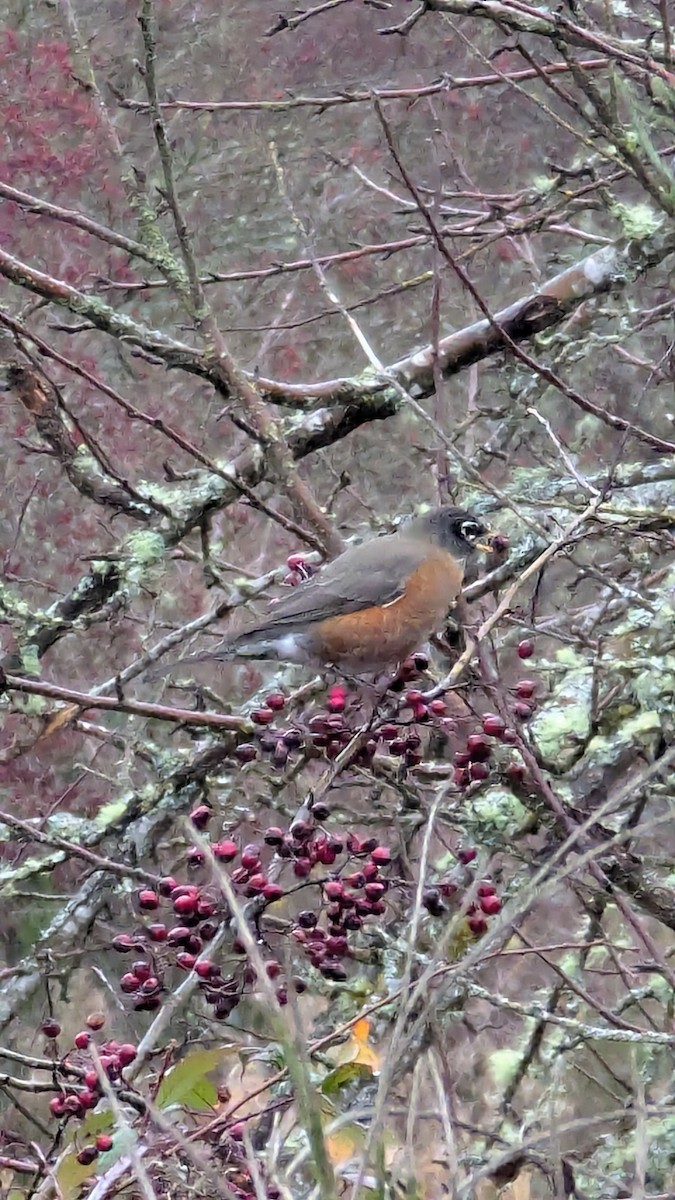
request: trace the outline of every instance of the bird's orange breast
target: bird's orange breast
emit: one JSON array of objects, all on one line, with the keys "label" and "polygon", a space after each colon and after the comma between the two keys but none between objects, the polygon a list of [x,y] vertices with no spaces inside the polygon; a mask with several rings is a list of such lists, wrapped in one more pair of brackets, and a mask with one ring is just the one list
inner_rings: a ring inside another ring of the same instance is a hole
[{"label": "bird's orange breast", "polygon": [[384,606],[372,606],[351,613],[329,618],[316,624],[311,631],[311,641],[317,653],[324,661],[358,667],[395,665],[421,644],[439,627],[460,591],[463,577],[463,565],[441,549],[430,548],[429,553],[409,576],[402,596]]}]

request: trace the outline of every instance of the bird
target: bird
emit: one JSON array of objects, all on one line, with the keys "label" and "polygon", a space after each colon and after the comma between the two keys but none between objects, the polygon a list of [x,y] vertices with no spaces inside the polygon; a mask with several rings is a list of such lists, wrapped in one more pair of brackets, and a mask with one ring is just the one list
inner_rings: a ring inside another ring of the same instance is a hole
[{"label": "bird", "polygon": [[438,629],[460,593],[467,561],[476,550],[492,551],[487,529],[475,515],[456,506],[444,505],[407,520],[396,532],[352,545],[315,575],[276,602],[266,619],[219,643],[212,650],[161,666],[151,676],[162,675],[189,662],[234,660],[239,658],[268,659],[349,670],[358,673],[395,668]]}]

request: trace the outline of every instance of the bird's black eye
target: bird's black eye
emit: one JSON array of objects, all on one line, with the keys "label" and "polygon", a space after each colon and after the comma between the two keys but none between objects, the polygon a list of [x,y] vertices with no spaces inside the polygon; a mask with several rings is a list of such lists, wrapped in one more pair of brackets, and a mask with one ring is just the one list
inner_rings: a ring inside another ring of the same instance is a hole
[{"label": "bird's black eye", "polygon": [[477,522],[473,520],[464,520],[460,526],[460,533],[463,538],[469,542],[473,541],[481,535],[484,531],[483,527]]}]

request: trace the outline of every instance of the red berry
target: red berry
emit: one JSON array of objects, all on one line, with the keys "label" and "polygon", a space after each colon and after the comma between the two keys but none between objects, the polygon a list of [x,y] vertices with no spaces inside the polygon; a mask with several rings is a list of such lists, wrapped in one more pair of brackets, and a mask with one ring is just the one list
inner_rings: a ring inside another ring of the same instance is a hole
[{"label": "red berry", "polygon": [[197,910],[198,902],[195,896],[187,895],[180,895],[173,902],[173,906],[174,910],[177,915],[188,916],[195,914]]},{"label": "red berry", "polygon": [[98,1155],[98,1151],[94,1145],[90,1145],[82,1148],[77,1155],[77,1161],[80,1165],[87,1166],[92,1164],[96,1159]]},{"label": "red berry", "polygon": [[195,955],[191,954],[186,951],[181,951],[176,956],[176,963],[180,968],[188,971],[192,970],[195,965],[196,960]]},{"label": "red berry", "polygon": [[309,876],[312,866],[311,859],[302,857],[304,858],[298,858],[293,865],[293,871],[296,877],[301,878],[305,878]]},{"label": "red berry", "polygon": [[518,681],[516,685],[516,693],[519,698],[526,700],[532,697],[536,690],[536,685],[535,681],[527,679]]},{"label": "red berry", "polygon": [[139,907],[143,910],[153,910],[159,908],[159,897],[156,891],[152,889],[144,889],[139,892],[138,899]]},{"label": "red berry", "polygon": [[70,1094],[64,1101],[64,1106],[65,1112],[74,1115],[81,1115],[82,1109],[80,1102],[79,1097]]},{"label": "red berry", "polygon": [[251,720],[256,724],[262,726],[267,726],[273,722],[274,718],[274,711],[270,708],[263,707],[252,710],[250,714]]},{"label": "red berry", "polygon": [[215,857],[220,861],[228,862],[234,860],[238,853],[238,845],[233,839],[225,839],[212,845],[212,851]]},{"label": "red berry", "polygon": [[505,744],[517,744],[519,740],[519,737],[515,729],[509,728],[504,729],[501,739]]},{"label": "red berry", "polygon": [[326,882],[323,886],[323,892],[327,900],[332,901],[342,900],[344,896],[344,886],[340,881],[336,880]]},{"label": "red berry", "polygon": [[490,774],[490,769],[484,762],[473,762],[472,763],[469,769],[470,778],[474,781],[479,781],[486,780]]},{"label": "red berry", "polygon": [[286,699],[282,693],[278,692],[269,694],[265,699],[265,706],[274,711],[281,711],[285,707]]},{"label": "red berry", "polygon": [[484,882],[477,887],[477,895],[482,898],[496,894],[496,888],[492,883]]},{"label": "red berry", "polygon": [[100,1087],[97,1073],[94,1069],[90,1069],[84,1074],[83,1081],[86,1088],[92,1091],[96,1091]]},{"label": "red berry", "polygon": [[85,1050],[88,1046],[91,1040],[91,1036],[89,1032],[85,1031],[77,1033],[74,1039],[74,1044],[77,1049],[81,1050]]},{"label": "red berry", "polygon": [[456,768],[453,773],[453,781],[456,787],[460,788],[464,788],[469,785],[470,780],[469,771],[465,768]]},{"label": "red berry", "polygon": [[171,895],[174,890],[178,885],[174,877],[168,876],[161,879],[159,883],[159,891],[162,896],[167,897]]},{"label": "red berry", "polygon": [[484,934],[488,930],[487,922],[482,915],[473,915],[468,918],[468,926],[472,933],[477,936]]},{"label": "red berry", "polygon": [[273,902],[283,897],[284,893],[284,889],[279,885],[270,881],[263,888],[262,894],[268,902]]},{"label": "red berry", "polygon": [[140,985],[140,981],[135,974],[130,972],[123,975],[120,980],[120,987],[123,992],[131,994],[137,991]]},{"label": "red berry", "polygon": [[55,1039],[61,1034],[61,1025],[55,1020],[50,1018],[45,1020],[42,1024],[41,1031],[47,1039]]},{"label": "red berry", "polygon": [[212,809],[207,805],[203,804],[196,807],[190,814],[190,820],[197,829],[202,830],[206,828],[212,816]]},{"label": "red berry", "polygon": [[91,1089],[86,1088],[79,1092],[78,1097],[80,1105],[83,1111],[87,1111],[95,1108],[100,1096]]},{"label": "red berry", "polygon": [[302,553],[293,553],[288,556],[287,561],[287,566],[290,571],[295,571],[305,569],[307,568],[306,559]]},{"label": "red berry", "polygon": [[113,1140],[110,1135],[101,1133],[97,1137],[95,1142],[96,1148],[100,1153],[104,1153],[110,1150],[113,1144]]},{"label": "red berry", "polygon": [[264,832],[263,839],[266,844],[273,846],[279,845],[283,842],[284,836],[284,831],[278,827],[270,827]]},{"label": "red berry", "polygon": [[159,980],[156,976],[151,976],[141,983],[141,991],[143,995],[148,996],[154,995],[161,990],[161,985]]},{"label": "red berry", "polygon": [[424,697],[422,692],[417,689],[410,689],[405,696],[405,702],[409,707],[414,707],[424,702]]},{"label": "red berry", "polygon": [[243,1121],[233,1124],[228,1130],[230,1137],[235,1141],[242,1141],[243,1139],[245,1128],[245,1124]]},{"label": "red berry", "polygon": [[207,959],[200,959],[194,964],[195,973],[202,979],[207,979],[219,973],[218,965]]},{"label": "red berry", "polygon": [[143,982],[150,977],[152,973],[152,969],[150,964],[144,960],[139,960],[132,963],[130,970],[132,974],[136,975],[139,981]]},{"label": "red berry", "polygon": [[65,1110],[64,1099],[60,1096],[55,1096],[50,1100],[49,1107],[53,1116],[58,1118],[64,1115]]},{"label": "red berry", "polygon": [[123,953],[127,953],[135,948],[136,942],[134,938],[127,934],[121,934],[114,937],[111,944],[112,948],[118,952]]},{"label": "red berry", "polygon": [[180,925],[171,928],[167,934],[167,940],[170,946],[182,945],[190,938],[191,932],[189,928]]},{"label": "red berry", "polygon": [[123,1043],[118,1049],[117,1054],[121,1067],[124,1068],[134,1061],[137,1056],[137,1050],[135,1045],[131,1043]]},{"label": "red berry", "polygon": [[501,911],[502,904],[500,898],[493,894],[481,898],[480,903],[480,907],[485,914],[489,916],[495,915]]},{"label": "red berry", "polygon": [[391,861],[391,851],[386,847],[382,845],[376,845],[370,852],[370,860],[378,866],[388,865]]},{"label": "red berry", "polygon": [[471,760],[470,754],[466,752],[456,752],[453,759],[453,763],[455,767],[460,769],[468,766]]},{"label": "red berry", "polygon": [[447,706],[445,701],[441,697],[431,700],[428,706],[429,712],[436,716],[442,716],[447,714]]},{"label": "red berry", "polygon": [[261,872],[257,872],[250,877],[248,885],[251,894],[260,894],[266,886],[268,881],[266,875]]},{"label": "red berry", "polygon": [[484,714],[483,721],[483,730],[486,735],[490,736],[501,737],[506,727],[505,722],[502,717],[497,714]]},{"label": "red berry", "polygon": [[156,942],[162,942],[166,940],[167,936],[167,926],[163,923],[155,923],[148,926],[147,931],[150,940]]},{"label": "red berry", "polygon": [[516,701],[513,706],[514,715],[519,719],[524,721],[530,718],[533,713],[532,707],[528,704],[522,701]]},{"label": "red berry", "polygon": [[458,861],[464,865],[466,865],[475,860],[477,856],[476,848],[470,847],[468,848],[457,850],[457,855]]},{"label": "red berry", "polygon": [[517,650],[518,657],[522,660],[530,658],[534,653],[534,642],[530,639],[523,639],[518,643]]}]

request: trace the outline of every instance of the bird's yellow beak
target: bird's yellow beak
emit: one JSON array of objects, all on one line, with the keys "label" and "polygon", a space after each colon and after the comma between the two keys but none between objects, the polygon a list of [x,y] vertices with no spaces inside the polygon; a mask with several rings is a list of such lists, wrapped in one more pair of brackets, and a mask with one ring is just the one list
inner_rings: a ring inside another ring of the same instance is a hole
[{"label": "bird's yellow beak", "polygon": [[473,544],[477,550],[487,553],[492,553],[494,548],[491,541],[492,535],[488,533],[489,541],[477,541]]}]

